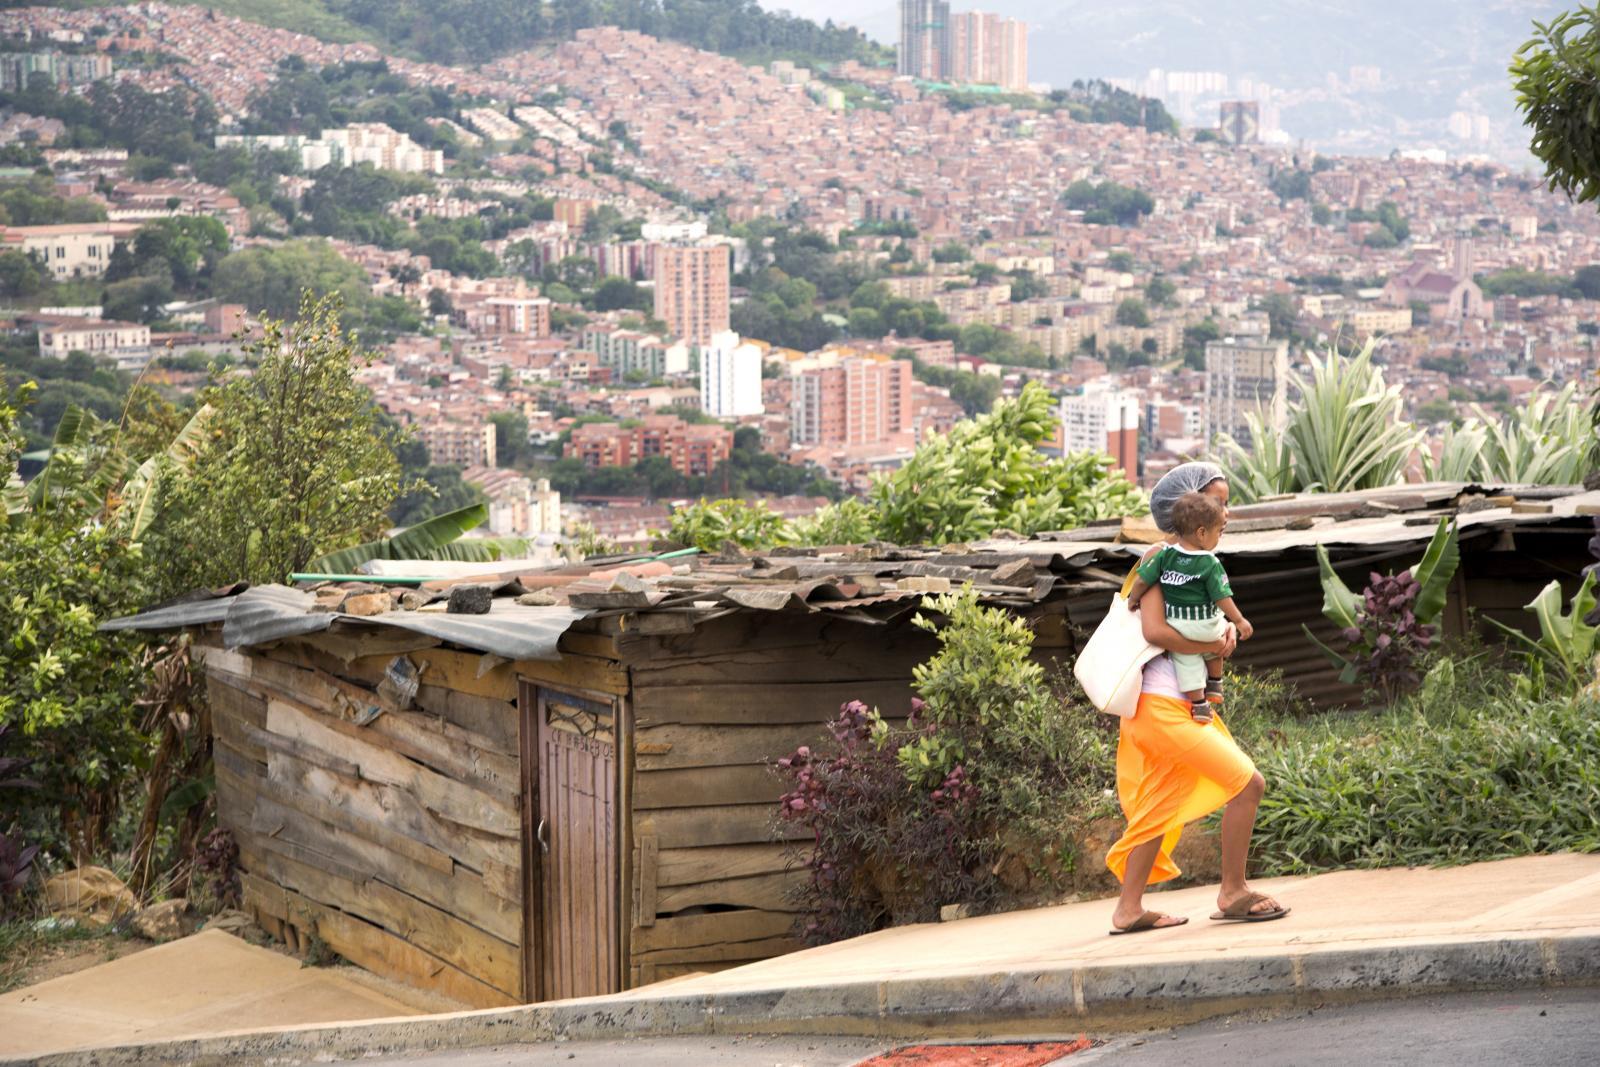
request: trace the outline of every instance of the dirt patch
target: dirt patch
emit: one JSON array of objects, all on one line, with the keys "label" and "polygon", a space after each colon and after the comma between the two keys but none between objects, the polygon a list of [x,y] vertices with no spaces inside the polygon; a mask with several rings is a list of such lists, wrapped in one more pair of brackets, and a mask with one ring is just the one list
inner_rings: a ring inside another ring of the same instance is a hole
[{"label": "dirt patch", "polygon": [[8,941],[0,955],[0,994],[73,973],[153,947],[152,943],[112,931],[93,933],[47,929],[39,932],[27,931]]}]

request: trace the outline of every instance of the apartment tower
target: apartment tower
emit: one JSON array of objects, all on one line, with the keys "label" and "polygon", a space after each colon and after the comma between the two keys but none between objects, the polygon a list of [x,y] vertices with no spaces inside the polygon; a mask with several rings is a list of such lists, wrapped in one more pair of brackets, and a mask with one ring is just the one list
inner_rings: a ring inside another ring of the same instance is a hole
[{"label": "apartment tower", "polygon": [[657,245],[655,256],[654,315],[665,322],[673,334],[690,344],[707,345],[715,334],[729,329],[729,247],[723,244]]},{"label": "apartment tower", "polygon": [[1206,406],[1205,437],[1209,443],[1220,433],[1227,433],[1245,449],[1253,449],[1253,438],[1247,422],[1247,415],[1259,414],[1266,425],[1279,429],[1285,425],[1287,413],[1288,342],[1284,339],[1241,339],[1210,342],[1206,347]]},{"label": "apartment tower", "polygon": [[952,65],[949,0],[900,0],[900,40],[897,52],[897,72],[929,81],[941,81],[949,77]]}]

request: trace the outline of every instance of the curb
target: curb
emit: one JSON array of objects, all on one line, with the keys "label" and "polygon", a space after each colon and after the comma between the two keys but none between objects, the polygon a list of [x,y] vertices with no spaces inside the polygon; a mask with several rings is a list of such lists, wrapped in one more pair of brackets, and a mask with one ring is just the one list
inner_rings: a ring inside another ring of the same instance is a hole
[{"label": "curb", "polygon": [[929,1038],[996,1034],[1027,1036],[1093,1027],[1102,1031],[1171,1025],[1252,1007],[1484,989],[1600,984],[1600,932],[1342,948],[1336,947],[1131,965],[1093,964],[695,995],[614,996],[433,1016],[275,1030],[68,1051],[0,1062],[55,1067],[163,1064],[205,1065],[238,1060],[287,1064],[548,1041],[644,1036],[785,1033]]}]

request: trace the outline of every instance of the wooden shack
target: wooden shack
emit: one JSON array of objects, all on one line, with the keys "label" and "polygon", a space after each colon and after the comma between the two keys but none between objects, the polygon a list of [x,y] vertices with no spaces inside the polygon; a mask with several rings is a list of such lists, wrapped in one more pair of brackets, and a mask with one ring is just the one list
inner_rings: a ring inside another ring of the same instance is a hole
[{"label": "wooden shack", "polygon": [[[860,699],[897,718],[909,705],[912,670],[938,647],[911,619],[927,589],[971,581],[985,601],[1024,616],[1036,631],[1035,656],[1056,672],[1070,666],[1076,628],[1095,622],[1140,545],[1115,543],[1111,527],[1034,538],[934,548],[845,548],[777,556],[599,564],[481,577],[495,595],[488,615],[449,614],[447,581],[421,587],[436,602],[411,611],[381,582],[347,589],[264,586],[170,605],[108,626],[152,630],[191,627],[202,650],[213,714],[219,820],[238,840],[244,905],[273,933],[303,952],[317,942],[362,967],[477,1007],[604,993],[792,951],[800,883],[774,812],[782,784],[768,764],[820,737],[841,703]],[[1299,630],[1304,621],[1326,637],[1313,545],[1325,544],[1351,579],[1414,562],[1438,517],[1485,496],[1468,486],[1435,486],[1420,492],[1313,498],[1237,510],[1223,549],[1241,605],[1259,630],[1240,655],[1246,665],[1285,667],[1323,699],[1338,695],[1325,661]],[[1599,496],[1567,490],[1528,504],[1461,509],[1463,563],[1454,598],[1459,628],[1477,606],[1509,622],[1551,576],[1575,585]]]}]

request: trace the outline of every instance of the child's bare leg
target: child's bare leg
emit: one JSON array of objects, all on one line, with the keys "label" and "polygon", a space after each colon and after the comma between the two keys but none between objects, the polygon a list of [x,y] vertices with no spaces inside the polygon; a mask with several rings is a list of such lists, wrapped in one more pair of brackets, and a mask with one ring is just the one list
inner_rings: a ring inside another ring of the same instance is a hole
[{"label": "child's bare leg", "polygon": [[1206,660],[1206,664],[1208,679],[1202,698],[1211,704],[1220,705],[1224,698],[1223,680],[1223,661],[1219,658]]}]

